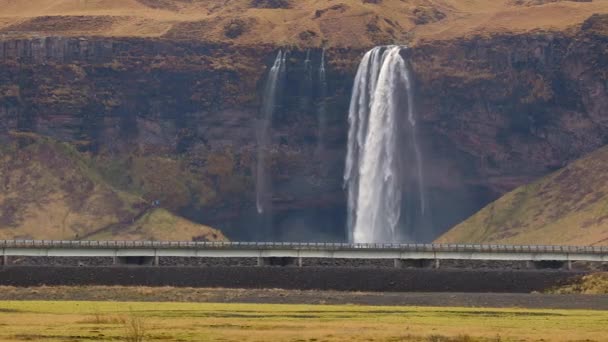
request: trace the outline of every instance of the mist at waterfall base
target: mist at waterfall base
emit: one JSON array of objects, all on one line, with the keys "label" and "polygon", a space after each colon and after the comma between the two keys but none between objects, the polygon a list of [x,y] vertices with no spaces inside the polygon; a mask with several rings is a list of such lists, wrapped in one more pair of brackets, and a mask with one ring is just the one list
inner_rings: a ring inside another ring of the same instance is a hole
[{"label": "mist at waterfall base", "polygon": [[[356,82],[354,72],[331,69],[329,57],[322,49],[279,51],[268,57],[265,77],[258,84],[258,114],[252,126],[254,133],[256,165],[254,170],[255,192],[248,207],[239,209],[236,214],[207,224],[220,228],[233,241],[345,242],[354,240],[353,212],[360,209],[347,200],[352,187],[357,184],[352,177],[345,183],[345,160],[349,152],[349,113],[365,115],[365,128],[369,125],[373,111],[387,116],[389,112],[394,123],[392,132],[382,131],[394,138],[392,168],[383,169],[393,173],[391,182],[395,185],[392,206],[399,214],[390,229],[380,228],[380,237],[374,235],[367,241],[406,242],[429,242],[448,229],[481,208],[493,194],[464,182],[464,177],[469,177],[473,160],[457,151],[449,140],[438,138],[422,120],[422,112],[417,112],[417,96],[413,73],[408,69],[407,49],[401,47],[397,54],[389,47],[381,47],[368,52],[367,58],[362,55],[359,67],[361,76]],[[278,151],[294,151],[306,157],[305,169],[294,169],[286,176],[276,169],[276,162],[283,157]],[[365,158],[351,158],[359,179]],[[372,105],[371,95],[379,90],[385,100]],[[353,101],[358,105],[360,101],[367,101],[368,110],[359,113],[357,107],[352,106]],[[393,71],[380,78],[383,67]],[[385,186],[367,192],[371,197],[375,190],[388,191]],[[306,135],[288,133],[292,130],[309,132]],[[382,82],[393,82],[392,86],[381,86]],[[379,106],[389,100],[389,107]],[[371,71],[378,77],[369,78]],[[390,159],[382,157],[380,161],[384,162]],[[421,189],[425,198],[421,202]],[[384,173],[373,170],[384,177]]]}]

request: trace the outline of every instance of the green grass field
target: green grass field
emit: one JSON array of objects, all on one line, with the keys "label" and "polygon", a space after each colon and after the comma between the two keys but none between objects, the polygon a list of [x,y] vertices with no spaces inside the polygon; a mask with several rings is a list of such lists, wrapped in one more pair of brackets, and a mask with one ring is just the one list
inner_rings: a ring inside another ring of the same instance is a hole
[{"label": "green grass field", "polygon": [[355,306],[241,304],[104,302],[4,301],[0,303],[0,341],[426,341],[431,342],[498,341],[608,341],[608,311],[443,308]]}]

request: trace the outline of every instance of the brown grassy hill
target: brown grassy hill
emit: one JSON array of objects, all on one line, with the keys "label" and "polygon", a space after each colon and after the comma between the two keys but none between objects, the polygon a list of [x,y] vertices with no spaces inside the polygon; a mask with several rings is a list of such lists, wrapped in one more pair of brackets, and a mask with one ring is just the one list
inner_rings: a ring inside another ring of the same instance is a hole
[{"label": "brown grassy hill", "polygon": [[0,0],[0,35],[15,36],[38,36],[42,35],[130,37],[160,37],[214,41],[232,41],[238,44],[251,44],[268,43],[282,45],[315,46],[368,46],[390,42],[407,43],[417,38],[440,39],[487,33],[563,29],[580,24],[594,13],[608,13],[608,1],[602,0],[337,0],[70,0],[30,0],[26,1]]},{"label": "brown grassy hill", "polygon": [[131,223],[123,226],[116,224],[101,230],[92,233],[86,239],[101,240],[158,240],[162,241],[183,240],[208,241],[222,241],[226,238],[217,230],[202,226],[198,224],[175,215],[164,209],[153,209],[146,212]]},{"label": "brown grassy hill", "polygon": [[597,151],[532,184],[520,187],[502,197],[436,240],[440,243],[487,243],[577,245],[608,245],[608,161],[608,146]]},{"label": "brown grassy hill", "polygon": [[4,142],[0,148],[0,239],[24,238],[29,239],[117,239],[182,240],[200,239],[205,240],[221,240],[225,239],[219,231],[179,218],[164,210],[153,208],[140,197],[116,189],[110,186],[91,165],[89,159],[68,144],[35,135],[20,133],[8,142]]}]

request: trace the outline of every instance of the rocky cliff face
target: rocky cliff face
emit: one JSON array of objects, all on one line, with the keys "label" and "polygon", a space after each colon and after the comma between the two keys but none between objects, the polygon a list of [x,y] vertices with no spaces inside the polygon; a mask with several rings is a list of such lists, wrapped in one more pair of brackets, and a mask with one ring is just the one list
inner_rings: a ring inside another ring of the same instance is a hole
[{"label": "rocky cliff face", "polygon": [[[44,37],[39,39],[11,40],[0,42],[0,114],[3,123],[2,132],[5,137],[10,130],[32,131],[77,144],[82,151],[93,153],[108,179],[118,187],[140,193],[148,200],[160,200],[164,206],[197,220],[222,228],[237,239],[270,238],[279,232],[258,232],[255,227],[253,174],[256,142],[255,128],[266,66],[271,64],[277,47],[265,46],[249,47],[163,40]],[[344,111],[352,71],[329,71],[335,98],[328,99],[329,125],[327,142],[330,149],[313,157],[317,136],[317,105],[320,98],[313,84],[305,83],[304,51],[292,51],[288,63],[289,71],[285,89],[273,127],[272,171],[277,191],[274,200],[278,216],[284,214],[293,226],[295,216],[309,218],[316,222],[319,215],[328,217],[326,229],[343,226],[340,218],[334,223],[335,208],[342,206],[341,169],[345,131]],[[317,68],[320,61],[320,49],[311,52]],[[294,216],[293,211],[306,213]]]},{"label": "rocky cliff face", "polygon": [[600,19],[593,17],[585,23],[580,31],[565,33],[538,33],[523,35],[501,35],[420,45],[411,52],[419,83],[419,108],[434,135],[444,135],[453,145],[471,157],[479,176],[497,194],[513,187],[513,183],[521,183],[560,167],[574,158],[592,151],[605,144],[608,97],[607,58],[608,37],[598,29],[608,24],[608,15]]},{"label": "rocky cliff face", "polygon": [[[265,74],[279,47],[271,45],[247,46],[161,39],[47,37],[43,38],[0,40],[0,128],[4,137],[9,130],[33,131],[77,144],[80,150],[92,154],[109,181],[121,188],[134,190],[150,200],[160,199],[163,206],[197,221],[222,229],[231,239],[339,240],[344,237],[345,197],[341,186],[347,127],[346,116],[354,71],[364,49],[331,48],[327,51],[329,92],[326,101],[328,117],[323,154],[317,151],[319,93],[315,74],[312,84],[306,82],[305,51],[292,48],[288,58],[286,87],[273,124],[272,175],[274,186],[274,226],[271,231],[261,230],[256,222],[253,177],[255,158],[255,126]],[[477,36],[441,41],[422,41],[404,53],[416,76],[416,95],[436,229],[416,238],[429,241],[504,192],[544,174],[605,144],[608,113],[608,39],[604,30],[608,19],[599,15],[587,20],[580,30]],[[312,50],[313,67],[318,68],[321,50]]]}]

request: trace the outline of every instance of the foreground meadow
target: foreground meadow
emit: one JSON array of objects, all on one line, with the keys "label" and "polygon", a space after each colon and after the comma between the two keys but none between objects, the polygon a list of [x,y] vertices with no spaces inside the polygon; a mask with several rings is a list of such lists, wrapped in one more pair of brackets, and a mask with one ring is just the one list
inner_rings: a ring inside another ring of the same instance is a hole
[{"label": "foreground meadow", "polygon": [[342,305],[297,305],[251,304],[106,302],[50,301],[0,301],[0,341],[347,341],[455,341],[608,341],[608,311],[451,308],[385,307]]}]

